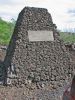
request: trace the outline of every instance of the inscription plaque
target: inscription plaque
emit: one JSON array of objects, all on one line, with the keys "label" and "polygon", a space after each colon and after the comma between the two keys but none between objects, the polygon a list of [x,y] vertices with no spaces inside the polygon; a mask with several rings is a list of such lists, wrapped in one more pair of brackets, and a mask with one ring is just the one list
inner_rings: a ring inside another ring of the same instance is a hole
[{"label": "inscription plaque", "polygon": [[53,32],[54,31],[28,31],[28,35],[29,41],[54,41]]}]

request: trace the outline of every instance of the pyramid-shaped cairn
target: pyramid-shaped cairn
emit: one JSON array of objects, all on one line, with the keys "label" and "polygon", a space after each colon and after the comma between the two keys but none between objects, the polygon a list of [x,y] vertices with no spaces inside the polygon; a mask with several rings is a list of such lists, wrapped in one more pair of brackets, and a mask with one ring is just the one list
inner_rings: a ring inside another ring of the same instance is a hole
[{"label": "pyramid-shaped cairn", "polygon": [[71,78],[72,74],[73,67],[70,61],[70,56],[68,52],[66,50],[64,43],[59,39],[59,35],[56,29],[56,28],[55,24],[53,24],[51,16],[46,9],[42,8],[26,7],[20,12],[14,31],[8,47],[7,52],[5,59],[5,83],[13,85],[25,85],[28,81],[29,80],[33,83],[46,82],[50,82],[51,84],[55,84],[59,83],[59,84],[63,83]]}]

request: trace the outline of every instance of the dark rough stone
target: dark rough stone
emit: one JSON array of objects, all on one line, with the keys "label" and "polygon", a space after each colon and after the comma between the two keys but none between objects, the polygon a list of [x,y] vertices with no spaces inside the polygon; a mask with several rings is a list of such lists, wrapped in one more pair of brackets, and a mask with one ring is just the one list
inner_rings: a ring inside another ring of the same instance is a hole
[{"label": "dark rough stone", "polygon": [[[36,82],[36,83],[40,81],[43,82],[44,81],[50,82],[55,84],[57,80],[57,85],[58,87],[58,84],[62,84],[61,83],[60,79],[62,79],[62,83],[64,83],[67,79],[70,80],[73,74],[73,70],[74,66],[72,64],[70,60],[70,57],[69,52],[66,51],[66,48],[63,42],[59,38],[59,34],[56,29],[55,25],[53,24],[51,16],[46,9],[42,8],[25,7],[20,13],[15,27],[14,32],[13,34],[7,50],[7,53],[5,59],[5,76],[4,83],[5,81],[8,85],[7,81],[7,77],[13,74],[17,76],[15,79],[11,79],[9,78],[11,81],[11,85],[13,84],[15,85],[26,84],[26,80],[31,80],[31,82]],[[32,30],[36,31],[40,30],[53,31],[54,39],[54,41],[45,41],[29,42],[28,35],[28,30]],[[70,76],[68,75],[69,73],[70,75]],[[9,68],[9,72],[8,70]]]}]

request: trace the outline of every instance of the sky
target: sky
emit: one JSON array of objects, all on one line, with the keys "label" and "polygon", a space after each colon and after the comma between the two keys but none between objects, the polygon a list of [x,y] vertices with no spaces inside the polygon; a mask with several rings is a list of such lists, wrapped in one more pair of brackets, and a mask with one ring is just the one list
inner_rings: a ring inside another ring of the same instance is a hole
[{"label": "sky", "polygon": [[54,22],[57,26],[57,28],[61,30],[66,29],[75,29],[75,0],[0,0],[0,17],[1,17],[5,20],[10,21],[12,18],[17,19],[19,12],[26,6],[34,7],[47,8],[49,13],[51,14],[53,20],[53,24]]}]

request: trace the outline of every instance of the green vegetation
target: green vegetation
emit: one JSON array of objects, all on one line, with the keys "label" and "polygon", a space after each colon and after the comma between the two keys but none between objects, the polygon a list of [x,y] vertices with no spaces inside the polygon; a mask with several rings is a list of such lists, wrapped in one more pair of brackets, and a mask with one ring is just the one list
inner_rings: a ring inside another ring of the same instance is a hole
[{"label": "green vegetation", "polygon": [[60,32],[60,38],[66,43],[70,42],[68,43],[74,43],[75,41],[75,33],[70,33],[64,32]]},{"label": "green vegetation", "polygon": [[13,32],[14,26],[15,25],[14,21],[10,22],[7,22],[3,20],[0,18],[0,44],[8,44],[10,40],[11,36]]},{"label": "green vegetation", "polygon": [[[12,22],[9,22],[5,21],[0,18],[0,44],[4,44],[2,45],[8,44],[12,35],[16,21],[13,19],[12,18]],[[70,42],[70,43],[74,43],[75,41],[75,34],[74,33],[60,32],[59,31],[60,35],[60,38],[64,40],[65,43]]]}]

